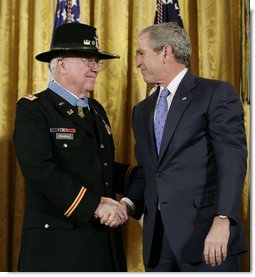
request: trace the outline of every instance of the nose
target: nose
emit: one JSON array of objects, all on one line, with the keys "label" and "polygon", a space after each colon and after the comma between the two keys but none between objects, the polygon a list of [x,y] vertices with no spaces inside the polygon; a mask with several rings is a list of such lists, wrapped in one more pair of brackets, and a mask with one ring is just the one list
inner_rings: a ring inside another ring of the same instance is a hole
[{"label": "nose", "polygon": [[93,67],[91,69],[93,72],[98,73],[99,73],[100,69],[100,65],[96,63],[95,63]]},{"label": "nose", "polygon": [[136,56],[136,67],[139,68],[142,64],[142,60],[140,56],[138,56],[140,55]]}]

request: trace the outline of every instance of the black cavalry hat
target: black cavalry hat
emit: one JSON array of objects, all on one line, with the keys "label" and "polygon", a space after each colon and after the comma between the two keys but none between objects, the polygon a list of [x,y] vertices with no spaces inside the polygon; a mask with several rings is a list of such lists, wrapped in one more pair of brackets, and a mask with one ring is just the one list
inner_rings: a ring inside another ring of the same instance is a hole
[{"label": "black cavalry hat", "polygon": [[115,54],[112,54],[99,50],[98,38],[96,28],[85,24],[74,22],[76,23],[71,23],[63,24],[56,28],[52,44],[50,51],[44,52],[36,56],[36,59],[43,62],[50,62],[54,58],[60,56],[64,56],[73,55],[71,56],[79,55],[83,56],[94,55],[99,57],[99,59],[110,59],[119,58],[119,56]]}]

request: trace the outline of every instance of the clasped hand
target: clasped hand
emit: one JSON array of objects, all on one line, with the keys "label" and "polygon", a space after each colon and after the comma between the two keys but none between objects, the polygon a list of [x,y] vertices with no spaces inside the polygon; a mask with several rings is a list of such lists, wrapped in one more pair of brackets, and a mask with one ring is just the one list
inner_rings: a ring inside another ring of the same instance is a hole
[{"label": "clasped hand", "polygon": [[94,214],[94,218],[96,219],[100,219],[100,223],[108,226],[112,228],[115,228],[123,224],[127,221],[128,217],[126,205],[122,204],[111,198],[105,197],[101,197],[101,200]]}]

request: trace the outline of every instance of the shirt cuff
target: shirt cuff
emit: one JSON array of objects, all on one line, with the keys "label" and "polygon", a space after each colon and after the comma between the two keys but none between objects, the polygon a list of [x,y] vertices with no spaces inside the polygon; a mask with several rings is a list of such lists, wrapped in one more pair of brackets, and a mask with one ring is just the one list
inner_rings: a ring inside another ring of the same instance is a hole
[{"label": "shirt cuff", "polygon": [[125,197],[123,197],[120,201],[124,202],[130,206],[132,213],[133,214],[135,210],[135,205],[129,198]]},{"label": "shirt cuff", "polygon": [[219,215],[217,216],[223,219],[227,219],[228,217],[224,215]]}]

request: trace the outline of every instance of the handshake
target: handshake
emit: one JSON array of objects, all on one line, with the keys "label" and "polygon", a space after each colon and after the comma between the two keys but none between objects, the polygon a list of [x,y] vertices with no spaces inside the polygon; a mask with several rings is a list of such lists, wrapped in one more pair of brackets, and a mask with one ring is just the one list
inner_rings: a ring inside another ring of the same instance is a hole
[{"label": "handshake", "polygon": [[121,200],[119,202],[111,198],[105,197],[101,197],[101,200],[94,214],[94,219],[99,219],[101,224],[104,224],[112,228],[115,228],[123,224],[127,221],[128,217],[128,215],[130,212],[130,207],[128,204]]}]

